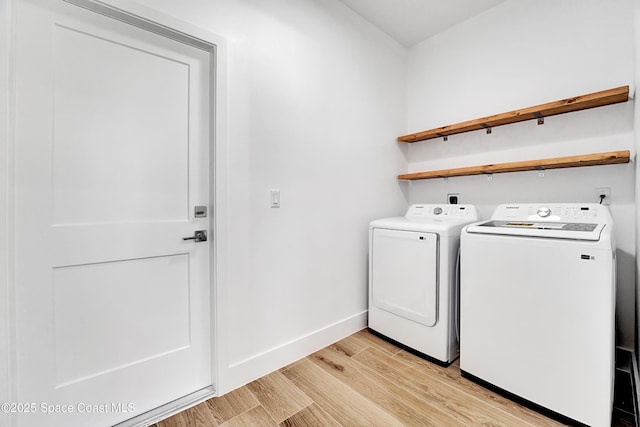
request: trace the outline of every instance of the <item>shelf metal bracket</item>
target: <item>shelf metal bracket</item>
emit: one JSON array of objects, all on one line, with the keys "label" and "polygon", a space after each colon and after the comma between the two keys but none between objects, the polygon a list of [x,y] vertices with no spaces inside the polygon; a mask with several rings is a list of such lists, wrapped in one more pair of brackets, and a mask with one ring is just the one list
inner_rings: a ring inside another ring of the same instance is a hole
[{"label": "shelf metal bracket", "polygon": [[535,168],[538,172],[538,176],[540,177],[544,177],[545,175],[545,169],[543,167],[539,166]]},{"label": "shelf metal bracket", "polygon": [[486,130],[486,134],[490,134],[492,133],[492,129],[491,126],[487,125],[483,123],[483,124],[480,125]]},{"label": "shelf metal bracket", "polygon": [[443,141],[445,142],[448,141],[448,135],[440,133],[437,135],[443,137]]},{"label": "shelf metal bracket", "polygon": [[537,124],[539,125],[543,125],[544,123],[544,116],[539,112],[535,112],[534,115],[537,119]]}]

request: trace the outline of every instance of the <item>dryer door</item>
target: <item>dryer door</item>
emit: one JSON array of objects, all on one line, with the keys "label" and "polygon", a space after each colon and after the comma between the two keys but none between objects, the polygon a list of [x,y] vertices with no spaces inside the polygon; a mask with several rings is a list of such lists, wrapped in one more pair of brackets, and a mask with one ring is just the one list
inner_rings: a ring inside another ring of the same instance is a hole
[{"label": "dryer door", "polygon": [[379,308],[427,326],[433,326],[437,323],[438,271],[438,235],[434,233],[381,229],[374,229],[372,237],[372,293],[373,303]]}]

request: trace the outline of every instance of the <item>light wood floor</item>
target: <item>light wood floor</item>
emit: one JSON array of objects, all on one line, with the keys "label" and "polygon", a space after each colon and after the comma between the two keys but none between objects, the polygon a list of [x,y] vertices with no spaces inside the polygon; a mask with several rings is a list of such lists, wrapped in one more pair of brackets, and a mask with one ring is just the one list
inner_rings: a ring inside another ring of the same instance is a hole
[{"label": "light wood floor", "polygon": [[210,400],[158,423],[155,427],[212,426],[418,426],[558,426],[563,425],[536,412],[521,406],[462,377],[457,362],[445,369],[403,350],[363,330],[290,365],[223,396]]}]

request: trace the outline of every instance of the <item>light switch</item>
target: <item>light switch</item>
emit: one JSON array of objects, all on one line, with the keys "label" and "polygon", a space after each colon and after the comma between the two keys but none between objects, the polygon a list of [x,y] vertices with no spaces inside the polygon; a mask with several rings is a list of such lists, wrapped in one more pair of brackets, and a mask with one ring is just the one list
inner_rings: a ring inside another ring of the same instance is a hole
[{"label": "light switch", "polygon": [[270,194],[271,196],[271,208],[279,208],[280,206],[280,190],[271,190]]}]

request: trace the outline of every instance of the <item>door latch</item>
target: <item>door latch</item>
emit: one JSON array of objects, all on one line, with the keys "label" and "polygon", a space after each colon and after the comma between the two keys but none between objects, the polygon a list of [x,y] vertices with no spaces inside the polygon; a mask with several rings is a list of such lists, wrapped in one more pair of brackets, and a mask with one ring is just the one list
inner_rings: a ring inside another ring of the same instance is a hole
[{"label": "door latch", "polygon": [[206,218],[207,216],[207,206],[202,205],[201,207],[200,205],[194,207],[194,217],[197,218]]},{"label": "door latch", "polygon": [[206,230],[196,230],[195,232],[194,230],[194,235],[190,237],[186,237],[182,239],[184,240],[193,240],[196,242],[206,242],[207,240],[207,234]]}]

